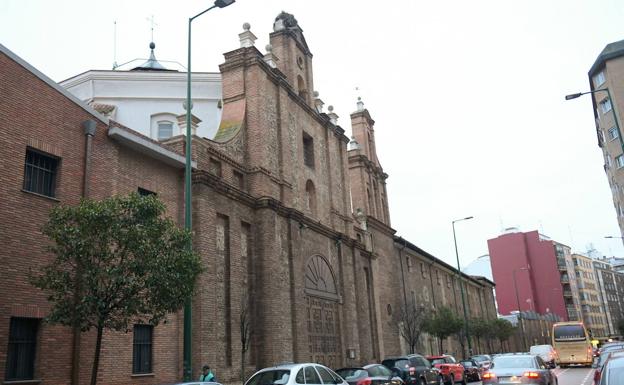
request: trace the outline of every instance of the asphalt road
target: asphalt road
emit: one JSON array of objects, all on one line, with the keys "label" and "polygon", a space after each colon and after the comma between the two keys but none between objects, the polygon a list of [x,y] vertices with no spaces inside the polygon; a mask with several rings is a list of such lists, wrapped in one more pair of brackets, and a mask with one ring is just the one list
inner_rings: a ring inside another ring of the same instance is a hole
[{"label": "asphalt road", "polygon": [[[589,368],[557,368],[553,370],[558,379],[558,385],[593,385],[593,380],[594,370]],[[481,385],[481,382],[472,382],[474,383],[469,383],[469,385]]]}]

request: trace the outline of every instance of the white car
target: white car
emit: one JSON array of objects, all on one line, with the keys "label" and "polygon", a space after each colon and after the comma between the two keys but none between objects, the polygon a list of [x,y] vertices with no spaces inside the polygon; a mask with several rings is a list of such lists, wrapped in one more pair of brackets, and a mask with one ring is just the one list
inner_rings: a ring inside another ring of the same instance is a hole
[{"label": "white car", "polygon": [[556,364],[557,354],[554,348],[550,345],[535,345],[530,347],[530,354],[539,355],[545,363],[551,368],[555,368]]},{"label": "white car", "polygon": [[289,363],[263,369],[257,372],[246,381],[245,385],[299,385],[303,384],[310,385],[349,385],[344,379],[330,369],[322,365],[314,363]]}]

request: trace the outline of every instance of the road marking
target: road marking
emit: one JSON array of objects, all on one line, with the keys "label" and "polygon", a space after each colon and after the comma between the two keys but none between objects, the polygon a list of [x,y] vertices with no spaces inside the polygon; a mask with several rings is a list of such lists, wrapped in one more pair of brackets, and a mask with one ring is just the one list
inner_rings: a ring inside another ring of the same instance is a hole
[{"label": "road marking", "polygon": [[[581,383],[581,385],[585,385],[585,384],[590,377],[590,374],[591,376],[593,374],[594,370],[595,369],[590,369],[590,370],[586,376]],[[593,380],[593,376],[592,376],[592,380]]]}]

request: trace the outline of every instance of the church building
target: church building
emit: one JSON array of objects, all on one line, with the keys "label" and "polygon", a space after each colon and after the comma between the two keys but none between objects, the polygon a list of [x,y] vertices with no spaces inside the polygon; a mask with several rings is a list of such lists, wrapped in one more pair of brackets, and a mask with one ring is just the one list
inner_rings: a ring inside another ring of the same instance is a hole
[{"label": "church building", "polygon": [[[417,234],[399,237],[391,226],[386,172],[375,144],[375,120],[360,99],[350,115],[352,138],[347,136],[332,108],[325,111],[314,85],[313,56],[296,18],[282,11],[275,19],[269,45],[261,53],[247,22],[240,36],[240,47],[224,54],[219,73],[194,73],[192,130],[194,248],[201,256],[205,271],[198,280],[192,304],[193,377],[206,362],[214,369],[221,383],[240,382],[241,356],[245,356],[246,378],[256,370],[282,362],[319,362],[333,368],[366,364],[408,352],[409,346],[399,334],[401,308],[411,304],[428,313],[443,305],[463,314],[459,284],[464,282],[469,317],[496,318],[492,281],[466,275],[415,245]],[[57,84],[0,45],[0,92],[9,102],[0,104],[1,158],[7,166],[2,174],[1,232],[6,237],[0,257],[10,274],[0,279],[0,376],[6,380],[37,380],[58,384],[88,384],[95,336],[91,332],[76,334],[71,329],[43,323],[49,305],[44,294],[28,284],[27,273],[52,261],[39,230],[52,206],[136,191],[155,193],[166,203],[168,215],[182,224],[184,219],[185,73],[169,71],[152,63],[126,71],[89,71]],[[159,384],[181,380],[183,317],[181,310],[159,326],[139,325],[125,333],[105,332],[99,376],[104,384]],[[24,184],[24,169],[34,157],[46,161],[52,190]],[[248,315],[252,332],[250,350],[241,352],[241,314]],[[424,333],[417,348],[422,354],[437,353],[437,341]],[[445,343],[448,352],[462,357],[462,346],[454,336]],[[17,332],[29,336],[29,346],[19,345]],[[137,355],[146,352],[149,362],[137,364]],[[72,351],[72,342],[81,346],[79,359]],[[30,107],[18,102],[28,96]],[[474,343],[476,352],[486,349]]]}]

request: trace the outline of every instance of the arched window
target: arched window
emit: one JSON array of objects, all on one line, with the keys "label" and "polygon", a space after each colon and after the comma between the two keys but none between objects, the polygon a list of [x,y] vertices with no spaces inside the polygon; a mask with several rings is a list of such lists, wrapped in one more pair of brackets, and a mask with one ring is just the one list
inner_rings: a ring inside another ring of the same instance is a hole
[{"label": "arched window", "polygon": [[314,217],[316,214],[316,197],[315,188],[313,183],[310,179],[306,183],[306,208]]},{"label": "arched window", "polygon": [[338,292],[333,273],[329,264],[325,258],[319,255],[313,255],[308,261],[305,271],[305,290],[307,294],[328,299],[339,300]]},{"label": "arched window", "polygon": [[160,140],[165,140],[169,138],[178,134],[179,129],[176,123],[177,118],[174,114],[170,113],[159,113],[151,116],[151,125],[150,123],[151,131],[150,136],[155,139]]},{"label": "arched window", "polygon": [[298,75],[297,78],[297,83],[298,95],[307,101],[307,92],[306,88],[305,83],[301,75]]}]

